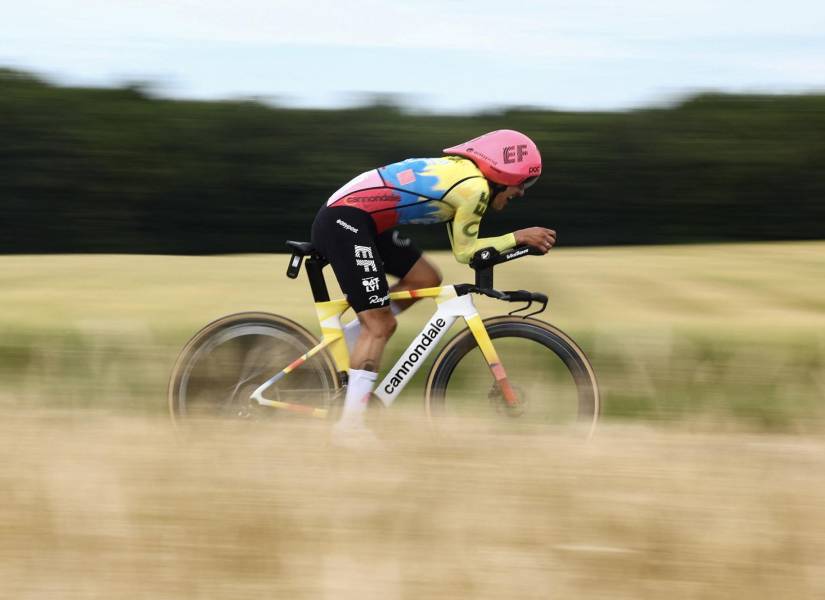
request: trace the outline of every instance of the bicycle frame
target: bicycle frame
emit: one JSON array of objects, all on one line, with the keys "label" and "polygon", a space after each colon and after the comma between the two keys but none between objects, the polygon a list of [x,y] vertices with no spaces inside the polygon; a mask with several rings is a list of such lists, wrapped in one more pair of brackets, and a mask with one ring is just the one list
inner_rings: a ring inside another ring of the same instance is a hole
[{"label": "bicycle frame", "polygon": [[[459,317],[463,318],[473,335],[507,403],[512,406],[516,404],[517,400],[489,336],[470,294],[458,294],[454,285],[395,292],[390,293],[390,300],[433,298],[438,306],[435,313],[415,337],[375,389],[375,393],[385,406],[390,406]],[[265,391],[325,348],[329,349],[338,371],[349,370],[349,352],[345,342],[341,315],[351,306],[345,299],[315,302],[316,311],[322,332],[322,341],[258,387],[250,396],[261,405],[274,407],[304,413],[321,418],[327,417],[327,410],[273,400],[262,397]]]}]

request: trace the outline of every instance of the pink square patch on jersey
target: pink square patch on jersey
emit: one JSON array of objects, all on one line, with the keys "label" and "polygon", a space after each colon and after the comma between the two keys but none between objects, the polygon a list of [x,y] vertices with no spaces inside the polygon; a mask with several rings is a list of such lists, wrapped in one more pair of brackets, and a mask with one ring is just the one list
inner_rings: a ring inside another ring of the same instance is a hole
[{"label": "pink square patch on jersey", "polygon": [[415,175],[412,169],[408,169],[398,173],[397,178],[398,182],[402,185],[407,185],[413,183],[416,179]]}]

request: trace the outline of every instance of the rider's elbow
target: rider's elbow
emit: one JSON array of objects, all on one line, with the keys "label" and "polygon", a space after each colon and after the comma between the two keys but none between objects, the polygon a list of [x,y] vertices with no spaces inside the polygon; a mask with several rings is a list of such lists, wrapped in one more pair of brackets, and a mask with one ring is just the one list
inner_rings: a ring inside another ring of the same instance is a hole
[{"label": "rider's elbow", "polygon": [[468,264],[472,258],[473,254],[471,250],[457,251],[454,250],[454,256],[459,263],[464,264]]}]

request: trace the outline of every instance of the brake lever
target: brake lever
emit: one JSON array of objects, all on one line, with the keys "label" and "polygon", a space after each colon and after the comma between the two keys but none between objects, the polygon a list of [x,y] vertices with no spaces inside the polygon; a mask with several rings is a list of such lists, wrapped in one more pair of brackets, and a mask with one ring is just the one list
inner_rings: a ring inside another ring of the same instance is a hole
[{"label": "brake lever", "polygon": [[537,301],[542,303],[542,307],[538,310],[528,314],[521,317],[525,319],[527,318],[545,311],[547,307],[548,303],[548,297],[543,294],[535,294],[533,298]]},{"label": "brake lever", "polygon": [[513,290],[504,292],[507,298],[507,301],[516,302],[525,301],[526,303],[523,307],[516,309],[507,314],[510,316],[527,310],[531,307],[534,300],[534,295],[526,290]]},{"label": "brake lever", "polygon": [[[516,314],[527,310],[532,306],[533,302],[533,300],[532,299],[527,301],[527,304],[526,304],[522,307],[514,310],[508,313],[508,316],[512,316]],[[537,314],[535,313],[530,313],[533,314]],[[522,318],[526,318],[526,315],[525,317]],[[537,311],[540,312],[542,311]]]},{"label": "brake lever", "polygon": [[542,304],[541,308],[525,315],[519,317],[525,319],[529,317],[540,313],[546,310],[548,303],[548,298],[545,294],[530,292],[526,290],[520,290],[500,291],[493,289],[480,288],[473,286],[467,286],[471,291],[499,300],[507,302],[526,302],[525,305],[508,313],[508,317],[530,309],[534,302],[538,302]]}]

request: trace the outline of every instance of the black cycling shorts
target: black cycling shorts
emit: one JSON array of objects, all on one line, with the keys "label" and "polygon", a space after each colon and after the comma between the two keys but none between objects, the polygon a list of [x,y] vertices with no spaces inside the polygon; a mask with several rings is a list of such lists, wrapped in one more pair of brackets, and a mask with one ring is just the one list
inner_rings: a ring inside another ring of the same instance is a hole
[{"label": "black cycling shorts", "polygon": [[371,216],[366,212],[354,207],[329,207],[323,206],[317,215],[312,227],[311,240],[314,246],[329,262],[342,289],[355,312],[389,306],[389,288],[386,273],[402,279],[423,254],[409,238],[402,237],[396,229],[387,230],[379,235]]}]

